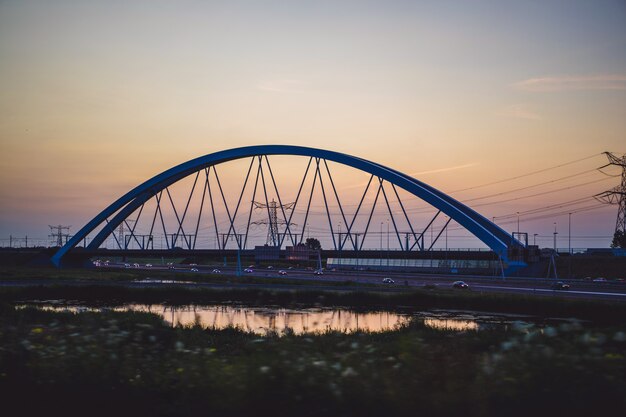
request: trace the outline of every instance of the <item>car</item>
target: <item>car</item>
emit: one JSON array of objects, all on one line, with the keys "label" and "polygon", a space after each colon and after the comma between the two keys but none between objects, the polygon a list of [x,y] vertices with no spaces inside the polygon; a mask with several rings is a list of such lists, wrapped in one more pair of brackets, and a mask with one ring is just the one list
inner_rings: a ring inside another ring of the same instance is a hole
[{"label": "car", "polygon": [[293,266],[289,266],[288,268],[289,270],[293,270],[295,268]]},{"label": "car", "polygon": [[247,268],[243,270],[245,271],[243,272],[248,273],[252,273],[255,271],[251,268]]},{"label": "car", "polygon": [[195,263],[190,263],[189,266],[197,266],[197,264]]},{"label": "car", "polygon": [[135,263],[132,265],[136,268],[139,268],[141,266],[137,263]]},{"label": "car", "polygon": [[148,263],[144,266],[148,267],[152,267],[152,264]]},{"label": "car", "polygon": [[200,271],[196,268],[191,268],[190,272],[191,271],[192,272],[196,272]]},{"label": "car", "polygon": [[221,272],[220,270],[216,268],[217,269],[213,269],[212,272],[214,274],[220,274]]},{"label": "car", "polygon": [[271,269],[269,270],[273,269],[273,266],[272,265],[268,265],[267,268],[267,269]]},{"label": "car", "polygon": [[386,284],[393,284],[396,282],[392,279],[387,277],[385,278],[383,278],[382,282]]},{"label": "car", "polygon": [[132,266],[130,264],[126,263],[124,265],[125,268],[129,268]]},{"label": "car", "polygon": [[455,281],[452,285],[453,288],[464,289],[469,289],[469,285],[463,281]]},{"label": "car", "polygon": [[287,275],[287,272],[284,270],[279,270],[278,273],[279,275],[283,276]]},{"label": "car", "polygon": [[318,269],[314,271],[314,275],[323,275],[323,271],[320,269]]},{"label": "car", "polygon": [[607,282],[606,278],[602,277],[599,277],[592,280],[594,282]]},{"label": "car", "polygon": [[570,285],[560,281],[557,282],[552,284],[551,288],[554,290],[568,290],[570,287]]}]

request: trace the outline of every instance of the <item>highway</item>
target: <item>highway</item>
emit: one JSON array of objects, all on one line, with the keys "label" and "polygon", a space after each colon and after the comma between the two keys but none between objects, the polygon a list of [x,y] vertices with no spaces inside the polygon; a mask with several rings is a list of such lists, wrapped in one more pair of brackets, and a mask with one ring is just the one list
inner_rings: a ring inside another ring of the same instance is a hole
[{"label": "highway", "polygon": [[[485,293],[500,293],[523,294],[556,297],[598,299],[626,301],[626,283],[615,281],[599,282],[559,279],[569,284],[571,288],[567,290],[555,290],[550,287],[557,280],[553,279],[518,277],[498,277],[446,275],[372,271],[323,271],[323,275],[315,275],[311,269],[285,269],[286,275],[279,275],[279,268],[257,267],[252,266],[252,272],[241,272],[248,277],[314,281],[311,287],[317,289],[330,288],[336,290],[344,289],[338,282],[351,282],[344,290],[353,290],[360,287],[353,284],[370,284],[359,288],[363,290],[386,291],[396,292],[420,288],[433,288],[453,291],[466,291],[452,288],[453,281],[461,280],[468,284],[470,291]],[[99,264],[99,268],[129,268],[137,270],[169,271],[189,274],[190,281],[179,283],[187,285],[192,284],[194,276],[202,276],[222,274],[233,276],[231,283],[203,283],[203,285],[262,287],[302,288],[302,285],[289,285],[288,281],[283,285],[278,284],[258,283],[263,285],[236,283],[236,270],[234,266],[223,267],[216,264],[208,265],[155,265],[123,264]],[[167,281],[154,280],[143,283],[157,284],[173,284]],[[384,277],[395,281],[391,284],[383,284]],[[219,273],[213,271],[217,269]]]}]

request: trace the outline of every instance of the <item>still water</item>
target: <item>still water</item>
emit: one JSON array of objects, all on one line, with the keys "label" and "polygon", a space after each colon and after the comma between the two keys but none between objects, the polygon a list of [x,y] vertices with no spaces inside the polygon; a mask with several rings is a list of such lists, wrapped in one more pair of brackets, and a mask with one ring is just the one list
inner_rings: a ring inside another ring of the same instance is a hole
[{"label": "still water", "polygon": [[413,319],[420,319],[427,327],[463,331],[507,326],[520,321],[529,322],[534,321],[529,317],[509,316],[478,312],[434,310],[402,313],[386,311],[360,312],[339,308],[314,308],[292,309],[276,307],[256,307],[236,305],[207,305],[173,306],[158,304],[129,304],[111,307],[100,307],[80,306],[62,301],[45,301],[25,304],[30,306],[34,305],[46,310],[79,312],[92,311],[127,311],[148,312],[160,315],[166,322],[173,326],[185,326],[197,323],[206,328],[220,329],[233,327],[263,335],[272,332],[279,334],[290,332],[298,334],[332,331],[339,331],[347,333],[358,331],[381,332],[395,329]]}]

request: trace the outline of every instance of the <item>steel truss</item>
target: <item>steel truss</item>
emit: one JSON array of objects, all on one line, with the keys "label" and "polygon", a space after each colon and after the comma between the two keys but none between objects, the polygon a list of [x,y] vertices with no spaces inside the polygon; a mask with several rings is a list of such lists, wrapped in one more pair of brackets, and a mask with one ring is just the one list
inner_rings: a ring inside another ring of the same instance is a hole
[{"label": "steel truss", "polygon": [[[316,189],[321,193],[333,248],[340,251],[347,247],[355,251],[362,250],[368,234],[372,234],[372,220],[379,200],[383,201],[388,221],[402,251],[430,251],[453,219],[491,247],[505,259],[509,246],[522,246],[506,232],[477,213],[446,195],[410,177],[377,164],[347,155],[309,148],[276,145],[235,149],[201,157],[164,172],[131,191],[107,208],[76,234],[52,259],[58,263],[64,254],[101,223],[102,228],[88,246],[95,250],[111,235],[119,249],[127,249],[133,244],[142,249],[154,248],[154,237],[157,230],[164,236],[167,249],[181,248],[188,250],[196,249],[206,204],[210,206],[210,213],[218,249],[222,250],[232,243],[238,249],[247,249],[250,233],[250,226],[259,223],[252,221],[252,214],[259,191],[263,202],[256,205],[266,209],[272,246],[282,248],[287,238],[292,247],[303,243],[311,210],[311,205]],[[308,156],[308,161],[294,201],[285,205],[268,156],[277,154]],[[328,160],[365,171],[371,174],[353,214],[345,211],[329,165]],[[218,170],[219,163],[250,157],[245,177],[234,206],[229,206]],[[423,228],[415,227],[397,190],[398,186],[439,209]],[[169,186],[193,174],[193,183],[180,208],[176,205]],[[443,211],[448,217],[444,226],[440,228],[428,247],[424,243],[424,233],[433,229],[436,220]],[[244,228],[237,229],[237,221],[242,215],[241,207],[246,191],[252,187],[252,195]],[[295,211],[304,204],[304,220],[298,233],[293,221]],[[150,226],[149,233],[138,233],[136,229],[141,216],[148,217]],[[171,211],[175,220],[174,230],[168,230],[163,213],[164,207]],[[201,195],[196,218],[190,219],[190,205],[194,197]],[[218,205],[225,211],[227,226],[220,228],[217,214]],[[332,220],[338,216],[346,228],[345,232],[335,231]],[[129,234],[120,239],[112,232],[120,225],[124,225]],[[367,216],[365,227],[357,231],[358,216]],[[372,207],[366,208],[365,199],[374,192]],[[146,202],[154,200],[154,211],[147,213]],[[268,192],[273,192],[278,202],[270,202]],[[331,206],[338,207],[338,213],[331,213]],[[399,214],[392,209],[392,204],[400,208]],[[401,229],[400,222],[409,226],[405,231]]]}]

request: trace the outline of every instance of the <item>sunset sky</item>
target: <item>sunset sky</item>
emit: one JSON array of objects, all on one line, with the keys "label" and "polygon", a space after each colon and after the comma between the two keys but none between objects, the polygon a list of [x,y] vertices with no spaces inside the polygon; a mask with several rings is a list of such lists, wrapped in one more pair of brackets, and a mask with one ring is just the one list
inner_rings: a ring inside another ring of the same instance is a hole
[{"label": "sunset sky", "polygon": [[[262,144],[289,144],[331,149],[372,160],[405,172],[446,192],[472,188],[452,195],[490,218],[580,199],[616,186],[620,179],[591,171],[607,162],[602,152],[626,153],[626,3],[622,1],[155,1],[0,1],[0,245],[8,245],[9,235],[46,240],[50,224],[72,225],[73,233],[119,196],[150,177],[191,158],[233,147]],[[574,247],[608,247],[615,226],[616,206],[575,212]],[[522,231],[540,234],[541,244],[550,247],[554,221],[558,223],[560,237],[566,235],[567,214],[561,214],[534,221],[523,221]],[[485,187],[471,188],[571,162],[566,166]],[[345,191],[363,181],[346,173],[342,180]],[[487,196],[545,183],[489,200]],[[533,194],[542,195],[504,202],[500,201]],[[518,225],[508,224],[502,227],[512,232]],[[554,211],[576,210],[586,204]]]}]

